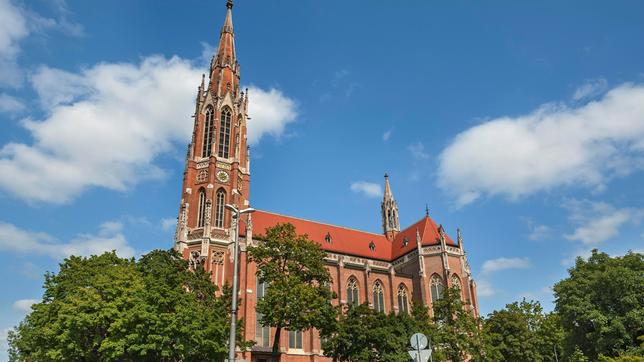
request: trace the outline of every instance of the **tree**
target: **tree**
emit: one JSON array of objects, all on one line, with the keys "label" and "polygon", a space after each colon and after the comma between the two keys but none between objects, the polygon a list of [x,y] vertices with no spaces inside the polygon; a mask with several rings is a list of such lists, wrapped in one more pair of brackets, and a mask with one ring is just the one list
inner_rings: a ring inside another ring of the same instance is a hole
[{"label": "tree", "polygon": [[565,331],[565,352],[567,356],[578,355],[575,351],[576,347],[584,355],[592,360],[597,360],[599,356],[614,357],[639,346],[638,337],[644,335],[644,255],[630,252],[622,257],[613,257],[594,250],[587,261],[581,258],[577,258],[575,266],[569,270],[569,277],[559,282],[554,286],[556,309]]},{"label": "tree", "polygon": [[469,360],[478,361],[483,359],[485,355],[485,347],[479,326],[481,322],[478,318],[474,317],[467,306],[463,303],[460,288],[449,288],[444,290],[443,295],[433,304],[433,321],[436,326],[435,338],[436,348],[440,350],[444,354],[446,358],[452,362],[457,362]]},{"label": "tree", "polygon": [[563,333],[556,314],[552,313],[545,314],[540,304],[533,301],[529,302],[524,299],[521,303],[515,302],[507,305],[504,309],[492,312],[485,320],[483,330],[489,353],[493,353],[495,361],[556,362],[555,351],[560,357],[563,337]]},{"label": "tree", "polygon": [[292,331],[300,331],[314,328],[321,330],[330,327],[335,321],[337,313],[331,302],[336,296],[329,288],[331,278],[324,261],[326,254],[318,244],[308,239],[307,235],[297,235],[293,224],[285,223],[266,229],[266,233],[258,245],[248,247],[249,259],[257,264],[257,276],[261,282],[267,283],[268,287],[263,298],[257,302],[256,310],[263,315],[260,323],[276,328],[273,344],[273,354],[278,355],[282,328]]},{"label": "tree", "polygon": [[[202,269],[190,272],[186,261],[176,252],[156,250],[145,255],[138,261],[119,258],[114,252],[86,258],[73,256],[63,261],[57,274],[48,273],[45,277],[43,301],[33,306],[32,312],[9,334],[10,360],[15,361],[190,361],[223,359],[227,350],[226,344],[229,328],[229,315],[226,306],[230,297],[229,292],[222,297],[215,297],[216,288]],[[241,341],[240,346],[245,347],[246,343]]]},{"label": "tree", "polygon": [[393,313],[387,314],[375,311],[366,304],[354,307],[349,307],[339,317],[333,328],[327,330],[327,334],[323,334],[323,343],[322,347],[326,356],[330,357],[335,361],[362,362],[409,362],[409,356],[407,352],[410,348],[409,341],[412,334],[418,331],[416,321],[404,312],[398,315]]}]

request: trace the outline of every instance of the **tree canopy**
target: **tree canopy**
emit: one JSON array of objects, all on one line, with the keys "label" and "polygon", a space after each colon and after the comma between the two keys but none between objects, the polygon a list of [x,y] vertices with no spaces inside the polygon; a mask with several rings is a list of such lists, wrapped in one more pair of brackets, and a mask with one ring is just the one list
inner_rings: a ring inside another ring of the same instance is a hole
[{"label": "tree canopy", "polygon": [[602,355],[608,357],[617,357],[621,354],[628,353],[637,354],[641,343],[638,338],[644,335],[644,255],[637,253],[629,253],[622,257],[611,257],[594,249],[588,260],[577,258],[575,265],[569,271],[569,277],[555,284],[556,311],[559,315],[565,332],[565,355],[577,355],[576,348],[584,355],[594,361]]},{"label": "tree canopy", "polygon": [[500,362],[522,361],[529,362],[554,362],[562,357],[563,331],[559,324],[558,316],[554,313],[544,313],[542,307],[538,302],[524,300],[520,302],[516,302],[509,304],[503,309],[493,312],[485,319],[483,331],[488,348],[488,357]]},{"label": "tree canopy", "polygon": [[[203,270],[189,271],[187,263],[177,252],[154,250],[138,260],[119,258],[114,252],[86,258],[73,256],[63,261],[57,274],[49,273],[45,276],[43,301],[32,306],[32,312],[9,334],[10,360],[15,361],[188,361],[221,360],[226,356],[229,327],[230,290],[226,290],[223,297],[215,297],[216,288]],[[247,343],[239,342],[242,347]]]},{"label": "tree canopy", "polygon": [[257,245],[248,248],[250,259],[257,264],[257,276],[261,282],[267,283],[268,287],[262,299],[257,302],[256,310],[263,315],[260,323],[276,328],[273,344],[273,352],[277,354],[279,350],[279,343],[282,329],[297,331],[313,328],[322,329],[328,328],[335,320],[337,313],[331,302],[336,296],[329,287],[331,278],[324,261],[327,253],[316,243],[308,239],[307,235],[297,235],[293,224],[287,223],[267,228],[265,234]]}]

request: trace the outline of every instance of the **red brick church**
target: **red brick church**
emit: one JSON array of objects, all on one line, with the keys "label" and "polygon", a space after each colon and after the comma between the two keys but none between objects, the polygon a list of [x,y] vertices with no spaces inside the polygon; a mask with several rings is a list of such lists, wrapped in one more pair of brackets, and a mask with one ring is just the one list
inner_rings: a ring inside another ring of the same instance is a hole
[{"label": "red brick church", "polygon": [[[335,302],[340,304],[367,303],[378,311],[401,313],[409,312],[412,301],[417,300],[430,307],[448,285],[460,285],[463,300],[471,305],[472,313],[479,314],[476,290],[459,231],[455,240],[448,236],[442,226],[436,224],[426,213],[415,223],[403,229],[399,225],[398,208],[386,174],[381,207],[383,233],[373,233],[260,210],[243,216],[240,222],[240,315],[245,321],[245,339],[258,342],[251,350],[237,355],[247,361],[266,362],[270,354],[273,330],[257,324],[256,301],[264,295],[265,286],[257,283],[255,264],[247,262],[246,246],[254,243],[253,235],[261,235],[267,227],[286,222],[293,224],[299,234],[306,234],[328,252],[326,261],[333,280],[332,287],[339,297]],[[193,265],[201,264],[212,276],[215,285],[232,284],[234,224],[230,212],[223,206],[228,203],[244,208],[250,206],[250,159],[247,136],[249,94],[240,89],[240,67],[236,56],[232,15],[233,2],[229,0],[217,50],[211,61],[207,84],[204,78],[197,90],[192,138],[187,153],[175,247]],[[281,341],[282,361],[331,361],[324,357],[316,330],[286,332]]]}]

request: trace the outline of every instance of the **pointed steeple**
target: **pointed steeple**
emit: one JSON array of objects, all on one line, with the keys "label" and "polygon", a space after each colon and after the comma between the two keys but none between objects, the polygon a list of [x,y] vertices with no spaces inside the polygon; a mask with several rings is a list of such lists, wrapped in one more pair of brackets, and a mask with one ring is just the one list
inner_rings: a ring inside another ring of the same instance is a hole
[{"label": "pointed steeple", "polygon": [[[236,91],[238,86],[239,68],[236,56],[232,15],[233,2],[228,0],[226,5],[227,9],[224,23],[221,29],[217,51],[211,62],[210,75],[211,85],[218,85],[220,89],[216,89],[216,95],[224,95],[229,90]],[[221,71],[227,68],[226,72]],[[232,73],[233,74],[222,74],[224,73]]]},{"label": "pointed steeple", "polygon": [[383,231],[389,240],[393,240],[400,229],[398,217],[398,208],[390,187],[388,174],[384,174],[385,182],[383,200],[381,204],[381,211]]},{"label": "pointed steeple", "polygon": [[227,8],[227,12],[224,24],[222,28],[222,33],[229,33],[233,34],[232,10],[233,6],[233,2],[232,0],[228,0],[226,6]]}]

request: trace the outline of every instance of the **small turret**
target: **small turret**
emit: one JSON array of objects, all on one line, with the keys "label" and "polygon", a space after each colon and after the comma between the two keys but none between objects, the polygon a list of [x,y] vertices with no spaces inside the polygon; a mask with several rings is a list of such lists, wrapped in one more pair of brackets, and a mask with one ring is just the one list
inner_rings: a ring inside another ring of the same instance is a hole
[{"label": "small turret", "polygon": [[400,229],[398,215],[398,208],[390,187],[388,174],[384,174],[385,182],[383,200],[381,204],[383,231],[389,240],[393,240]]}]

